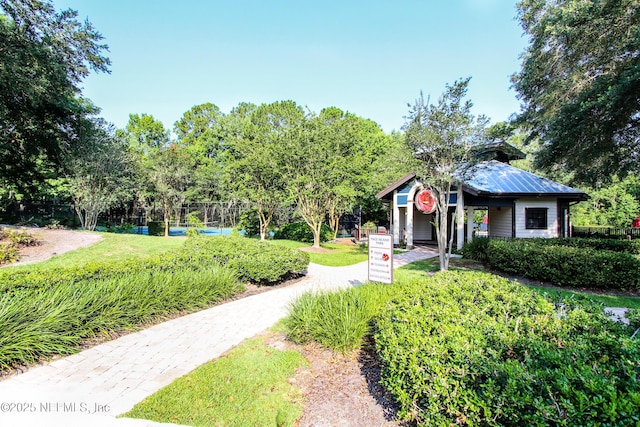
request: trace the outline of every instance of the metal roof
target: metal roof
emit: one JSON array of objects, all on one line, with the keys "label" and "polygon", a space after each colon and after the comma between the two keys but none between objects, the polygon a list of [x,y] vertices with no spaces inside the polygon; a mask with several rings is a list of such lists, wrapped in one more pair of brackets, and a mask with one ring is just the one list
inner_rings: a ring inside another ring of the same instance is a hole
[{"label": "metal roof", "polygon": [[478,164],[471,172],[470,176],[463,180],[464,189],[470,193],[476,195],[499,196],[554,196],[586,200],[588,196],[584,192],[536,175],[501,162],[493,160]]},{"label": "metal roof", "polygon": [[[494,160],[479,163],[463,181],[463,191],[475,196],[498,197],[542,197],[547,196],[578,200],[587,200],[588,196],[584,192],[514,167],[508,164]],[[416,177],[415,173],[410,173],[401,178],[378,193],[377,198],[390,200],[394,191]]]}]

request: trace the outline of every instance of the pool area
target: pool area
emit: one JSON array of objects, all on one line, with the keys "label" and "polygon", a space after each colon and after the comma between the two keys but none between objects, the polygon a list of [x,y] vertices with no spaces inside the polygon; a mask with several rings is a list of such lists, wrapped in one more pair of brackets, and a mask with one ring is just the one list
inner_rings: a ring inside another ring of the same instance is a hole
[{"label": "pool area", "polygon": [[[198,228],[198,233],[205,235],[230,235],[234,229],[232,228]],[[188,228],[184,227],[170,227],[169,232],[169,236],[186,236]],[[133,234],[139,234],[148,235],[148,227],[143,226],[141,227],[133,227]],[[245,231],[240,229],[239,233],[244,235]]]}]

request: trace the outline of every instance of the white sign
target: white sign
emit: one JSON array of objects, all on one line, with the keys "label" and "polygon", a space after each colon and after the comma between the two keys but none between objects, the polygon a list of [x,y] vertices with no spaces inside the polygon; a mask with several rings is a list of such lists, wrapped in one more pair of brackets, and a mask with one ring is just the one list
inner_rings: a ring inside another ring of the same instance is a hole
[{"label": "white sign", "polygon": [[389,234],[369,234],[368,255],[368,275],[369,281],[385,283],[393,283],[393,236]]}]

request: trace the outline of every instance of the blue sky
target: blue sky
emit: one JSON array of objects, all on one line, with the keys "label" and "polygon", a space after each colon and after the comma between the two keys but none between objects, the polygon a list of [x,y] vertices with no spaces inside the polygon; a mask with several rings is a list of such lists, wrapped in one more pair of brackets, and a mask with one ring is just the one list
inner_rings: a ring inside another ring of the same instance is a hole
[{"label": "blue sky", "polygon": [[240,102],[267,103],[289,99],[316,112],[333,105],[376,122],[387,132],[401,129],[409,104],[422,92],[434,101],[449,84],[460,78],[472,76],[468,97],[474,103],[473,114],[487,114],[493,122],[505,120],[520,109],[515,93],[510,87],[510,76],[520,68],[520,55],[528,44],[515,17],[515,0],[459,0],[371,1],[197,0],[53,0],[57,9],[76,9],[81,19],[89,19],[105,38],[112,63],[111,74],[93,74],[84,81],[84,94],[102,109],[102,116],[119,127],[125,127],[130,113],[150,113],[169,129],[192,106],[207,102],[217,104],[225,114]]}]

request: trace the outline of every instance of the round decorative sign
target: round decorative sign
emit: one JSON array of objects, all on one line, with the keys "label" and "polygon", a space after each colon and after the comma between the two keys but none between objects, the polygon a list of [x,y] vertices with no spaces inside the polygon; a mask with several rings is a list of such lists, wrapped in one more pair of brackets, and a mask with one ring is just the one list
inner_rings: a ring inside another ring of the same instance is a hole
[{"label": "round decorative sign", "polygon": [[426,189],[424,189],[417,193],[415,198],[417,209],[426,214],[433,213],[436,209],[436,199],[431,191]]}]

